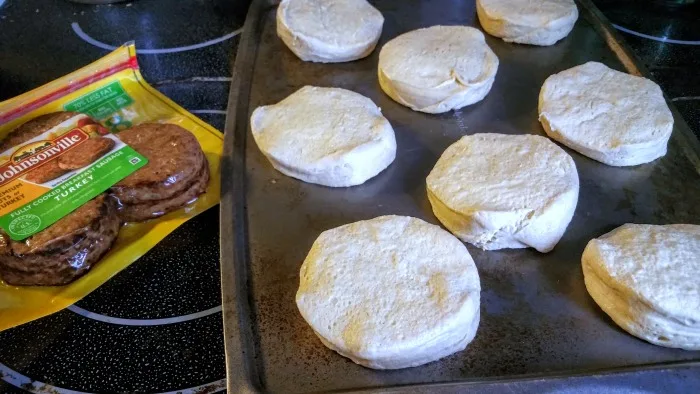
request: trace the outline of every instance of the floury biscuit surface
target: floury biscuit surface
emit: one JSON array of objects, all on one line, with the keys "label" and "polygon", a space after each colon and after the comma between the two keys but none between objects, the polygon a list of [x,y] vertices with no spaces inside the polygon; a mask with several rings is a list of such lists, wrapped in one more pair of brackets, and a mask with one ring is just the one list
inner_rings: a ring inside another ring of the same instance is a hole
[{"label": "floury biscuit surface", "polygon": [[373,51],[381,34],[384,20],[382,14],[365,0],[282,0],[277,10],[277,34],[291,51],[302,60],[326,63],[351,61],[366,57]]},{"label": "floury biscuit surface", "polygon": [[618,325],[631,334],[657,345],[690,350],[700,350],[700,246],[700,226],[686,224],[664,225],[626,224],[608,233],[590,241],[584,251],[582,258],[582,265],[586,287],[592,298]]},{"label": "floury biscuit surface", "polygon": [[563,150],[545,137],[530,135],[511,135],[484,133],[463,137],[444,152],[427,178],[427,192],[434,214],[451,232],[461,239],[485,250],[533,247],[542,253],[552,250],[564,233],[573,216],[577,204],[579,191],[579,179],[573,159]]},{"label": "floury biscuit surface", "polygon": [[573,0],[476,0],[477,14],[481,25],[488,34],[501,38],[507,42],[545,46],[552,45],[567,36],[571,31],[578,17],[578,10]]},{"label": "floury biscuit surface", "polygon": [[421,365],[464,349],[474,337],[479,323],[480,299],[480,282],[476,267],[467,249],[458,239],[439,227],[415,218],[402,216],[383,216],[369,220],[352,223],[323,232],[314,243],[300,270],[300,284],[296,297],[297,306],[303,317],[326,346],[361,365],[377,369],[396,369]]},{"label": "floury biscuit surface", "polygon": [[548,77],[542,86],[539,97],[539,119],[546,133],[552,138],[588,157],[612,166],[631,166],[650,162],[664,156],[667,151],[667,144],[673,130],[673,117],[659,86],[648,79],[613,70],[600,63],[589,62]]},{"label": "floury biscuit surface", "polygon": [[395,101],[414,110],[429,113],[441,113],[460,108],[480,101],[488,94],[495,79],[499,61],[493,51],[487,45],[483,34],[477,29],[464,26],[433,26],[402,34],[385,44],[380,51],[378,67],[378,78],[382,90]]},{"label": "floury biscuit surface", "polygon": [[358,185],[377,175],[393,162],[396,155],[396,142],[393,129],[380,110],[369,98],[345,89],[306,86],[276,104],[256,108],[251,117],[252,134],[258,147],[276,169],[284,174],[307,182],[333,187],[342,187]]}]

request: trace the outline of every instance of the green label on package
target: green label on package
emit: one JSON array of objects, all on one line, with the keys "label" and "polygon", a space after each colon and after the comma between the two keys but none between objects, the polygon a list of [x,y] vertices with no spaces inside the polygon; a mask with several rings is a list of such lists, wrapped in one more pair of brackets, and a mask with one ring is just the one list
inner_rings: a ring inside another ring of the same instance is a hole
[{"label": "green label on package", "polygon": [[95,119],[102,119],[123,108],[132,104],[133,100],[124,90],[119,82],[113,82],[64,105],[64,108],[68,111],[80,112],[86,114]]},{"label": "green label on package", "polygon": [[22,240],[45,229],[146,164],[148,160],[85,115],[78,115],[39,135],[0,154],[0,227],[14,240]]}]

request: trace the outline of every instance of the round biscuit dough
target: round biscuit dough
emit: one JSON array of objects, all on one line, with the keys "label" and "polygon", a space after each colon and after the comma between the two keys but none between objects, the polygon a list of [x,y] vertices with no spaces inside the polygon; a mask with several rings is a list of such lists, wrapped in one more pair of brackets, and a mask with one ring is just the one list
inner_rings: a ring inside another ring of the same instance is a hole
[{"label": "round biscuit dough", "polygon": [[650,80],[613,70],[600,63],[589,62],[548,77],[541,89],[539,97],[539,119],[546,133],[552,138],[588,157],[612,166],[631,166],[651,162],[665,155],[673,127],[673,117],[658,85]]},{"label": "round biscuit dough", "polygon": [[567,36],[571,31],[578,17],[578,10],[573,0],[476,0],[477,14],[481,25],[488,34],[502,39],[507,42],[545,46],[552,45]]},{"label": "round biscuit dough", "polygon": [[288,48],[302,60],[316,62],[329,63],[353,61],[368,56],[374,49],[381,34],[384,20],[382,14],[365,0],[282,0],[277,10],[277,33]]},{"label": "round biscuit dough", "polygon": [[256,108],[251,117],[251,129],[255,141],[262,152],[276,169],[284,174],[307,182],[333,187],[342,187],[358,185],[377,175],[392,163],[396,154],[396,143],[393,129],[380,110],[369,98],[345,89],[306,86],[276,104]]},{"label": "round biscuit dough", "polygon": [[425,364],[464,349],[475,336],[480,316],[480,283],[477,269],[466,247],[456,238],[439,227],[415,218],[402,216],[383,216],[369,220],[356,222],[323,232],[314,243],[301,268],[296,302],[300,313],[325,345],[362,366],[378,369],[397,369]]},{"label": "round biscuit dough", "polygon": [[577,204],[579,189],[579,179],[573,159],[562,149],[545,137],[533,135],[510,135],[486,133],[463,137],[444,152],[427,178],[427,192],[434,214],[451,232],[461,239],[485,250],[532,247],[541,252],[547,252],[553,249],[564,233],[573,216]]},{"label": "round biscuit dough", "polygon": [[687,224],[665,225],[626,224],[588,243],[581,258],[586,288],[593,299],[614,322],[631,334],[656,345],[689,350],[700,350],[700,263],[700,226]]},{"label": "round biscuit dough", "polygon": [[478,29],[462,26],[434,26],[408,32],[393,39],[384,45],[380,51],[378,67],[378,80],[383,91],[395,101],[414,110],[429,113],[441,113],[473,104],[483,99],[491,89],[500,61],[486,43],[484,36]]}]

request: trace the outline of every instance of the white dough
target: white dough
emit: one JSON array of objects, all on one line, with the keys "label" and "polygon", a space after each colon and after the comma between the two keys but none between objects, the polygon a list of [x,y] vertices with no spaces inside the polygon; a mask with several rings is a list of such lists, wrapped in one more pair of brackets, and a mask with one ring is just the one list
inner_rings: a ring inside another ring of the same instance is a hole
[{"label": "white dough", "polygon": [[277,10],[277,34],[291,51],[303,60],[323,63],[346,62],[366,57],[373,51],[381,34],[384,19],[381,13],[365,0],[282,0]]},{"label": "white dough", "polygon": [[626,224],[609,233],[590,241],[584,251],[582,258],[582,266],[587,290],[598,305],[621,327],[633,335],[657,345],[692,350],[700,350],[700,226],[687,224],[663,225]]},{"label": "white dough", "polygon": [[333,187],[343,187],[361,184],[378,174],[393,162],[396,154],[396,143],[393,129],[380,110],[370,99],[352,91],[338,88],[326,88],[306,86],[276,104],[256,108],[251,117],[251,128],[256,144],[276,169],[284,174],[308,182]]},{"label": "white dough", "polygon": [[572,29],[578,17],[578,10],[573,0],[477,0],[477,14],[482,27],[489,34],[501,38],[507,42],[545,46],[551,45],[567,36]]},{"label": "white dough", "polygon": [[474,338],[480,317],[480,283],[476,266],[463,243],[439,227],[415,218],[402,216],[383,216],[369,220],[356,222],[323,232],[314,243],[301,268],[299,288],[296,297],[297,306],[303,317],[327,347],[363,366],[378,369],[397,369],[425,364],[466,348],[467,344]]},{"label": "white dough", "polygon": [[612,70],[599,62],[589,62],[548,77],[541,89],[539,97],[539,119],[548,135],[552,138],[590,158],[612,166],[630,166],[650,162],[666,154],[667,146],[673,127],[673,118],[658,85],[647,79]]},{"label": "white dough", "polygon": [[481,101],[490,90],[495,78],[499,62],[496,56],[486,43],[484,36],[478,29],[462,26],[435,26],[408,32],[393,39],[383,46],[379,54],[378,75],[380,86],[393,100],[414,110],[429,113],[441,113],[460,108]]},{"label": "white dough", "polygon": [[574,214],[579,192],[579,179],[573,159],[563,150],[546,138],[534,135],[510,135],[486,133],[463,137],[444,152],[427,178],[427,192],[434,214],[451,232],[461,239],[485,250],[533,247],[542,253],[552,250],[564,233]]}]

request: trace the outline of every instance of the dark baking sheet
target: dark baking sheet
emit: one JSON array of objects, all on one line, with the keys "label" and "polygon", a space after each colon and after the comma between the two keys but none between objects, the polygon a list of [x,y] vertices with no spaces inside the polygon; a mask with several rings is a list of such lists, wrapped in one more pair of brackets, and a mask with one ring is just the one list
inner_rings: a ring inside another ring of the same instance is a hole
[{"label": "dark baking sheet", "polygon": [[[438,24],[478,26],[474,0],[412,1],[373,1],[386,18],[379,46],[368,58],[351,63],[331,64],[304,63],[294,56],[275,35],[275,2],[253,1],[236,61],[226,127],[225,159],[222,172],[221,231],[222,285],[229,391],[310,392],[393,387],[427,392],[459,390],[465,384],[472,390],[540,390],[563,381],[593,383],[584,377],[595,376],[599,385],[606,376],[633,376],[624,382],[633,387],[644,379],[636,373],[688,370],[686,377],[700,374],[700,352],[663,348],[646,343],[622,331],[596,305],[585,291],[579,259],[587,241],[625,223],[700,223],[700,144],[674,109],[675,129],[666,156],[652,163],[629,168],[608,167],[569,150],[577,165],[581,186],[577,211],[563,238],[552,253],[542,254],[530,249],[485,252],[468,245],[479,270],[482,286],[481,323],[475,339],[466,350],[425,366],[393,371],[376,371],[359,366],[324,347],[298,313],[294,301],[300,266],[314,239],[325,229],[386,214],[412,215],[437,224],[426,197],[425,178],[444,149],[463,135],[483,132],[544,134],[536,115],[539,89],[547,76],[593,59],[620,70],[646,75],[594,6],[587,0],[579,1],[580,18],[571,34],[555,46],[543,47],[509,44],[487,35],[487,41],[501,61],[493,88],[484,101],[447,114],[429,115],[409,110],[384,95],[378,85],[376,71],[379,49],[390,39],[406,31]],[[386,170],[362,186],[334,189],[304,183],[276,172],[249,138],[249,116],[255,107],[278,102],[304,85],[341,87],[361,93],[379,105],[395,130],[398,147],[396,161]],[[700,389],[700,379],[689,379],[682,387]]]}]

